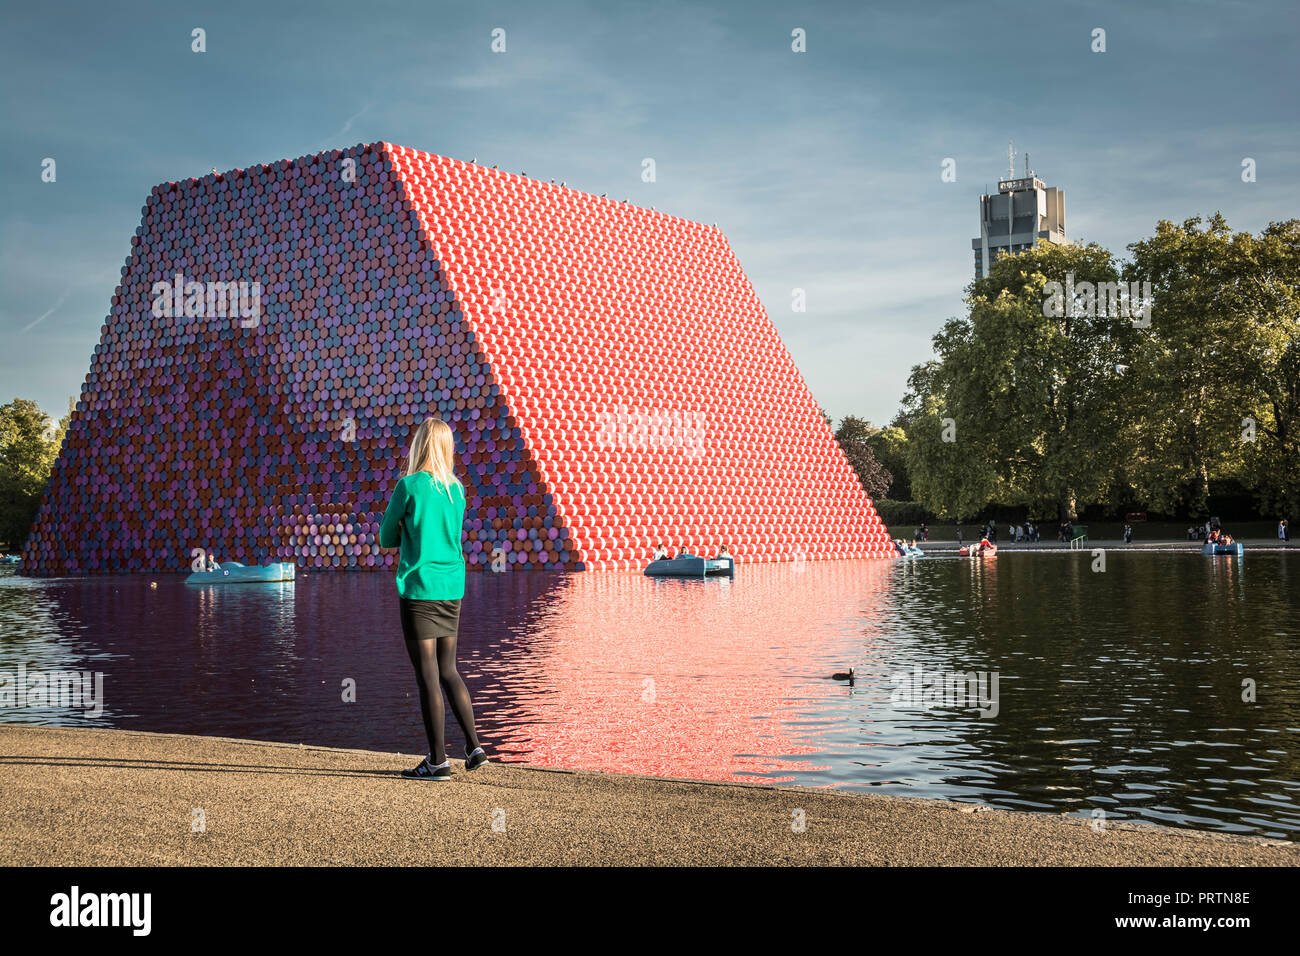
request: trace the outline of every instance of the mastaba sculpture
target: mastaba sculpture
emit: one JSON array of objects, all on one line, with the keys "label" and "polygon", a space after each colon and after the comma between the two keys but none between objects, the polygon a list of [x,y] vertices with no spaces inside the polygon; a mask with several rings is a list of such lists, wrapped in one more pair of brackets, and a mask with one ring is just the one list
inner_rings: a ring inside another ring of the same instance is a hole
[{"label": "mastaba sculpture", "polygon": [[658,544],[710,554],[723,544],[740,562],[889,556],[894,553],[886,531],[721,231],[694,222],[496,170],[380,142],[158,186],[151,193],[23,558],[24,573],[42,575],[186,570],[199,552],[249,564],[283,559],[307,568],[385,568],[396,558],[377,547],[378,524],[417,422],[435,414],[453,426],[468,505],[463,545],[471,569],[613,569],[642,567]]}]

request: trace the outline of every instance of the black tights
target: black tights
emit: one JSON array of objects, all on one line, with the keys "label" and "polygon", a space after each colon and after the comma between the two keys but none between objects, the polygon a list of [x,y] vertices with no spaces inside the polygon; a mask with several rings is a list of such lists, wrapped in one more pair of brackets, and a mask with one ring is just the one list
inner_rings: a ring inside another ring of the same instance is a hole
[{"label": "black tights", "polygon": [[456,667],[457,637],[453,635],[443,637],[406,640],[408,654],[416,672],[422,714],[433,764],[438,766],[446,760],[444,733],[445,723],[443,692],[449,700],[453,713],[465,736],[467,753],[480,745],[475,731],[472,706],[468,690]]}]

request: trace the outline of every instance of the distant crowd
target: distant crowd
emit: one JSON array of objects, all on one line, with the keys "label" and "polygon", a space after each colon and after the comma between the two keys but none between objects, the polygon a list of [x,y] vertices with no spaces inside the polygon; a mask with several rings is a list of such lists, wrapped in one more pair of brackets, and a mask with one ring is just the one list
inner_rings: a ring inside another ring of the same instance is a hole
[{"label": "distant crowd", "polygon": [[[1211,518],[1202,525],[1190,525],[1187,530],[1188,540],[1212,541],[1222,544],[1232,544],[1234,539],[1224,531],[1217,519]],[[1011,542],[1040,542],[1042,533],[1030,520],[1023,523],[1009,523],[1007,527],[1007,540]],[[1070,519],[1060,521],[1057,536],[1059,542],[1068,543],[1076,536],[1076,527]],[[995,522],[989,521],[978,532],[976,539],[984,539],[996,545],[998,539],[998,528]],[[1289,541],[1289,523],[1287,519],[1280,519],[1277,526],[1277,538],[1282,541]],[[928,541],[930,532],[923,521],[916,529],[914,535],[916,543]],[[1123,525],[1122,536],[1125,543],[1132,543],[1134,531],[1132,524],[1127,522]],[[959,526],[956,531],[956,542],[960,545],[965,541],[963,531]]]},{"label": "distant crowd", "polygon": [[[1193,540],[1231,544],[1231,536],[1224,531],[1218,519],[1211,518],[1202,525],[1189,526],[1187,530],[1188,540]],[[1289,519],[1279,519],[1276,530],[1278,540],[1289,543]],[[1223,541],[1224,535],[1228,537],[1228,541]]]}]

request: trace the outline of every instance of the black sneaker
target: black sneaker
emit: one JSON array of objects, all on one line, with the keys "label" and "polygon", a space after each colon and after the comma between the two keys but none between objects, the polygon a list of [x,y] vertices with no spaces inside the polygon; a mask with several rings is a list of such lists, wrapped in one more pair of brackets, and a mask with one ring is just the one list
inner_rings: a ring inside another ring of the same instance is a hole
[{"label": "black sneaker", "polygon": [[413,769],[401,771],[402,778],[444,782],[452,780],[449,760],[438,766],[432,765],[427,757]]},{"label": "black sneaker", "polygon": [[470,771],[474,770],[488,762],[488,757],[481,747],[474,749],[471,753],[467,753],[465,759],[465,770]]}]

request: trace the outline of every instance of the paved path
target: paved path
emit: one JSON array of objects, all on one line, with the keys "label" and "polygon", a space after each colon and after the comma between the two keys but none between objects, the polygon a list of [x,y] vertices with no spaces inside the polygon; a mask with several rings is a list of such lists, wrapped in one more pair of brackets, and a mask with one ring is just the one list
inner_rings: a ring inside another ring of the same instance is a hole
[{"label": "paved path", "polygon": [[[0,724],[0,864],[39,865],[567,864],[1152,865],[1300,865],[1300,847],[1293,843],[1203,834],[1152,826],[1112,824],[1099,834],[1086,819],[994,810],[978,811],[971,805],[821,790],[697,782],[491,764],[470,774],[457,769],[452,783],[413,782],[395,776],[418,757],[206,737]],[[192,832],[194,810],[202,809],[207,832]],[[799,811],[807,826],[801,833],[792,826]]]}]

